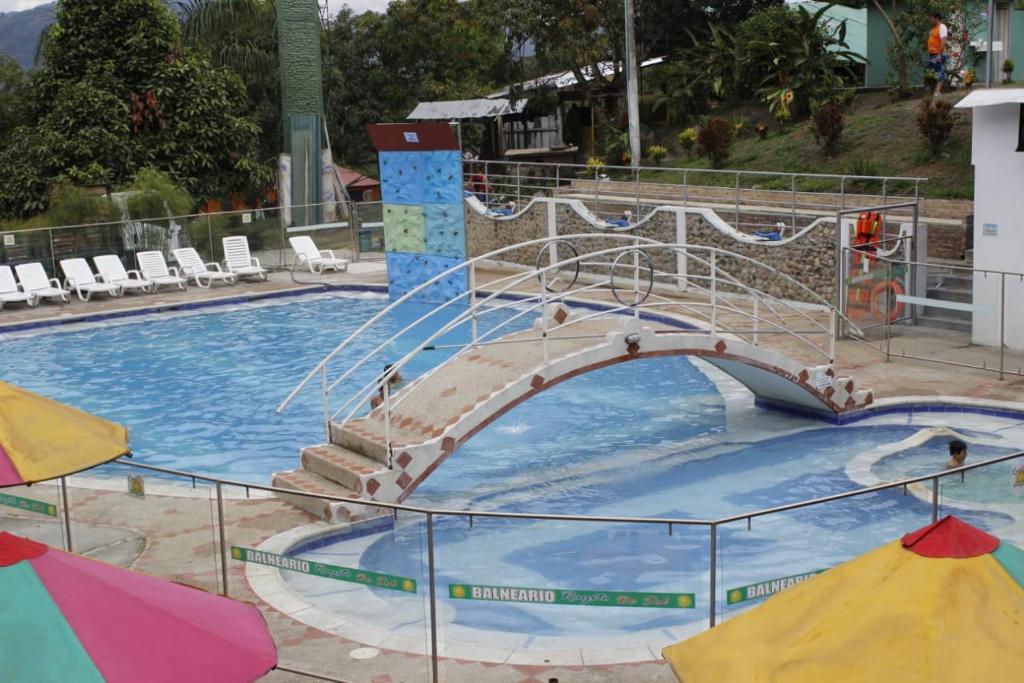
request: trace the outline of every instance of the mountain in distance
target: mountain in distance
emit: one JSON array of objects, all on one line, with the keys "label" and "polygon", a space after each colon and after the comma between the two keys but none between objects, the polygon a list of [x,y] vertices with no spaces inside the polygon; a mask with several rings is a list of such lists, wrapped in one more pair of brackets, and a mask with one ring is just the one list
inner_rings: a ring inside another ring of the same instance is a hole
[{"label": "mountain in distance", "polygon": [[[54,22],[56,2],[51,2],[25,10],[0,14],[0,53],[14,58],[24,70],[33,67],[37,45],[44,30]],[[165,4],[180,15],[188,3],[182,0],[164,0]]]}]

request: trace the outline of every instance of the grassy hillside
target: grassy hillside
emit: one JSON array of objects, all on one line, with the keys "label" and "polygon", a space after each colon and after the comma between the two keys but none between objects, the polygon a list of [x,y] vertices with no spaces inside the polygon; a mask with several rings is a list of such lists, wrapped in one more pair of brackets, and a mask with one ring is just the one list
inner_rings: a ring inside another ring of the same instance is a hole
[{"label": "grassy hillside", "polygon": [[[756,120],[769,122],[769,134],[763,141],[750,131],[735,142],[726,169],[836,174],[924,177],[929,181],[921,186],[923,196],[942,198],[971,198],[973,194],[973,170],[970,152],[970,112],[962,112],[945,152],[938,158],[933,157],[917,130],[916,118],[921,99],[895,101],[886,93],[872,93],[859,96],[846,112],[845,127],[840,150],[833,156],[826,156],[815,141],[809,121],[793,121],[782,127],[772,120],[765,109],[748,106],[714,113],[730,120],[744,119],[751,131]],[[673,139],[669,148],[676,151],[662,166],[709,168],[707,160],[680,153],[674,139],[674,132],[666,129],[656,137]],[[944,96],[956,102],[965,95],[961,92]]]}]

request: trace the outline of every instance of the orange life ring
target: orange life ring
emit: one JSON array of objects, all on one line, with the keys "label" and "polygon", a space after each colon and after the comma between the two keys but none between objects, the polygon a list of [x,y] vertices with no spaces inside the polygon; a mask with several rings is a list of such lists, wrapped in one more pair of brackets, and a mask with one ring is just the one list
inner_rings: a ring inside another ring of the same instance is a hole
[{"label": "orange life ring", "polygon": [[[896,299],[905,292],[895,279],[878,283],[872,290],[870,296],[871,315],[874,320],[887,320],[892,323],[900,318],[904,309],[904,304]],[[896,304],[885,310],[888,296],[891,291],[891,302]]]}]

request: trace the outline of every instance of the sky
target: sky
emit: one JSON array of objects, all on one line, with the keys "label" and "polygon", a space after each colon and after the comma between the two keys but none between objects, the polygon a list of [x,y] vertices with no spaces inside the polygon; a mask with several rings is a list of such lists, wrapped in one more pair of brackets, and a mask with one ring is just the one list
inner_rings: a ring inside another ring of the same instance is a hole
[{"label": "sky", "polygon": [[[369,10],[382,11],[387,5],[389,0],[329,0],[329,4],[332,14],[337,12],[343,5],[347,5],[357,12]],[[43,4],[53,0],[0,0],[0,12],[8,12],[29,9],[38,5]]]}]

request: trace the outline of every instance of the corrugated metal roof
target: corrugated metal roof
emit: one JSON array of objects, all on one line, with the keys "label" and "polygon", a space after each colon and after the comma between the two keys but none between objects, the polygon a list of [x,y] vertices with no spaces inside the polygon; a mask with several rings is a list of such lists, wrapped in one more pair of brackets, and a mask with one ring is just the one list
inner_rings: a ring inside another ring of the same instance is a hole
[{"label": "corrugated metal roof", "polygon": [[[552,87],[558,90],[574,86],[578,83],[575,74],[571,71],[566,71],[546,75],[539,78],[524,82],[521,86],[524,91],[534,90],[540,87]],[[611,61],[598,63],[598,70],[602,78],[612,75],[615,70],[615,64]],[[643,61],[639,66],[643,68],[663,63],[666,57],[657,57]],[[586,80],[593,80],[593,67],[586,67],[581,71]],[[488,96],[494,98],[505,97],[509,92],[507,88]]]},{"label": "corrugated metal roof", "polygon": [[526,105],[525,101],[518,101],[514,108],[507,99],[493,99],[479,98],[481,99],[422,102],[405,118],[409,120],[450,120],[492,118],[505,115],[521,113]]},{"label": "corrugated metal roof", "polygon": [[956,104],[955,108],[973,108],[1009,104],[1024,103],[1024,89],[1018,88],[997,88],[984,90],[976,90],[970,93]]}]

